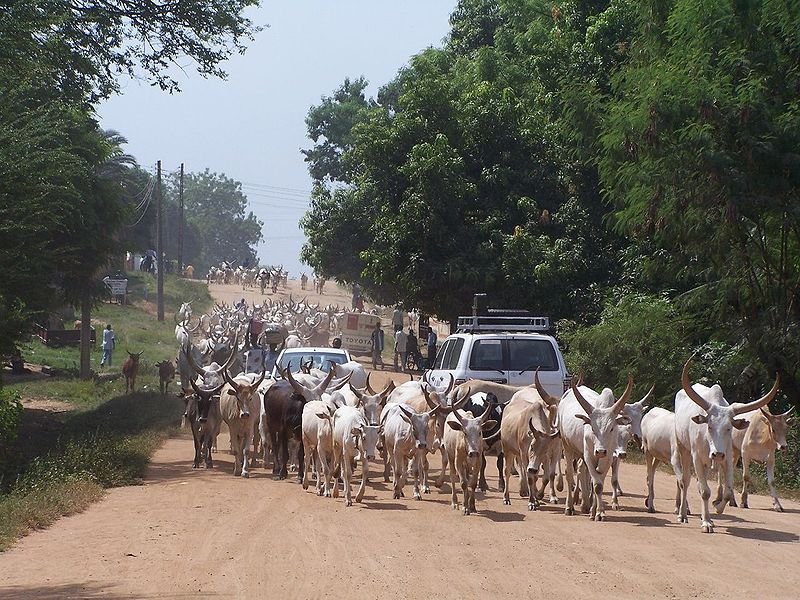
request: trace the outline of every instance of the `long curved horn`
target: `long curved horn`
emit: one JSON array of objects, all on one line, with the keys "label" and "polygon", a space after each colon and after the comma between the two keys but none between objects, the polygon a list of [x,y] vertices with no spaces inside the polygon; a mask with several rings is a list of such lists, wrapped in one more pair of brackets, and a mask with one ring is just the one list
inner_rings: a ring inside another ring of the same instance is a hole
[{"label": "long curved horn", "polygon": [[253,389],[257,389],[264,380],[266,375],[266,370],[265,365],[262,364],[262,372],[260,378],[254,383],[253,388]]},{"label": "long curved horn", "polygon": [[223,365],[221,369],[226,370],[231,365],[235,356],[238,342],[238,332],[234,337],[233,341],[230,355]]},{"label": "long curved horn", "polygon": [[348,384],[353,374],[352,372],[351,372],[341,380],[334,385],[329,388],[324,388],[332,391],[336,391]]},{"label": "long curved horn", "polygon": [[576,385],[579,387],[583,385],[584,383],[584,375],[583,370],[579,370],[578,377],[578,381]]},{"label": "long curved horn", "polygon": [[764,396],[758,400],[750,403],[735,403],[731,405],[734,409],[734,414],[737,415],[755,410],[764,406],[765,406],[775,398],[780,388],[780,373],[776,371],[776,378],[771,390]]},{"label": "long curved horn", "polygon": [[688,397],[705,411],[708,411],[709,403],[690,386],[688,371],[692,361],[691,357],[685,364],[682,371],[681,382],[683,391],[687,394]]},{"label": "long curved horn", "polygon": [[545,390],[540,381],[539,376],[539,368],[537,367],[534,377],[534,381],[536,389],[543,401],[548,405],[557,404],[559,399],[553,397]]},{"label": "long curved horn", "polygon": [[437,408],[441,405],[432,399],[427,390],[427,386],[421,385],[421,386],[426,402],[430,408]]},{"label": "long curved horn", "polygon": [[592,405],[582,396],[575,385],[575,379],[571,377],[570,383],[570,387],[576,399],[587,415],[591,415],[594,409]]},{"label": "long curved horn", "polygon": [[[378,395],[383,396],[385,396],[395,389],[395,385],[393,380],[390,380],[388,384],[385,387]],[[791,408],[790,411],[788,412],[791,412]]]},{"label": "long curved horn", "polygon": [[368,372],[366,382],[366,388],[365,388],[370,395],[375,395],[376,393],[375,392],[370,385],[370,378],[371,372]]},{"label": "long curved horn", "polygon": [[354,386],[348,380],[349,386],[350,388],[353,393],[359,400],[363,398],[364,394],[363,392]]},{"label": "long curved horn", "polygon": [[314,388],[314,391],[319,394],[323,393],[327,388],[330,382],[333,378],[335,373],[335,368],[331,368],[328,373],[325,379],[319,384]]},{"label": "long curved horn", "polygon": [[655,389],[655,384],[653,384],[647,393],[639,402],[645,405],[649,402],[652,401]]},{"label": "long curved horn", "polygon": [[291,369],[288,365],[285,371],[284,375],[290,383],[295,391],[301,395],[304,395],[304,392],[308,392],[307,391],[304,386],[295,380],[292,374]]},{"label": "long curved horn", "polygon": [[633,388],[633,377],[629,373],[628,379],[628,383],[625,391],[621,397],[615,402],[612,408],[614,414],[618,414],[623,408],[630,396]]},{"label": "long curved horn", "polygon": [[222,369],[222,372],[224,380],[238,393],[240,389],[238,384],[232,379],[226,369]]},{"label": "long curved horn", "polygon": [[455,380],[453,375],[452,373],[448,373],[448,374],[450,378],[450,382],[445,392],[444,391],[445,395],[451,393],[449,392],[453,390]]},{"label": "long curved horn", "polygon": [[192,352],[193,347],[191,343],[188,343],[188,345],[182,347],[182,352],[186,355],[188,362],[191,367],[196,373],[200,375],[205,376],[206,372],[198,366],[193,357]]},{"label": "long curved horn", "polygon": [[785,412],[777,416],[785,418],[787,417],[794,411],[795,407],[796,406],[792,406]]},{"label": "long curved horn", "polygon": [[492,411],[492,407],[494,406],[494,403],[487,400],[487,404],[486,408],[480,418],[480,422],[481,424],[485,423],[488,419]]},{"label": "long curved horn", "polygon": [[471,388],[467,387],[465,393],[459,399],[457,394],[455,401],[450,408],[451,412],[461,408],[468,402],[471,396]]}]

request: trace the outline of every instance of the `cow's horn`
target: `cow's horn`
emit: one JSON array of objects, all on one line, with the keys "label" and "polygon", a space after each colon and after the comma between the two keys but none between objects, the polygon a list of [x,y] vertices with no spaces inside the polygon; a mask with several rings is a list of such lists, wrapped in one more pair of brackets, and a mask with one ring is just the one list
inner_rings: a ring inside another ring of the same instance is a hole
[{"label": "cow's horn", "polygon": [[775,398],[780,388],[780,374],[779,371],[776,375],[775,381],[770,391],[763,397],[751,403],[735,403],[732,405],[734,409],[734,414],[737,415],[755,410],[764,406],[765,406]]}]

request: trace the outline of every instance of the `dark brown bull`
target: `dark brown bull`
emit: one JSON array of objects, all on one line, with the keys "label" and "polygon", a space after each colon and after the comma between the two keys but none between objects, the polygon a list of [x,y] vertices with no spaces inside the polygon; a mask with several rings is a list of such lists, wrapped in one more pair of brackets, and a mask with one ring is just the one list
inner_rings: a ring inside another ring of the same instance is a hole
[{"label": "dark brown bull", "polygon": [[[284,379],[275,382],[267,391],[264,398],[264,407],[273,453],[273,479],[286,479],[288,472],[289,439],[296,439],[299,443],[299,461],[298,477],[301,482],[305,468],[302,440],[302,414],[304,405],[309,401],[321,399],[321,395],[326,389],[334,375],[334,368],[330,371],[324,381],[313,388],[308,388],[295,380],[290,370],[288,369],[282,372]],[[346,385],[349,380],[349,377],[342,379],[341,385]]]},{"label": "dark brown bull", "polygon": [[143,352],[135,353],[128,352],[129,357],[124,362],[122,366],[122,372],[126,381],[126,393],[134,390],[135,382],[139,366],[139,360]]},{"label": "dark brown bull", "polygon": [[159,377],[160,391],[163,397],[168,393],[168,386],[171,381],[174,380],[176,371],[174,365],[171,360],[167,360],[157,363],[157,365],[159,372]]},{"label": "dark brown bull", "polygon": [[207,468],[213,468],[213,463],[211,453],[212,446],[221,426],[220,400],[218,395],[224,384],[212,389],[203,389],[197,386],[195,382],[191,380],[191,385],[195,393],[185,399],[187,403],[185,415],[190,424],[193,437],[195,452],[193,467],[198,469],[202,460]]}]

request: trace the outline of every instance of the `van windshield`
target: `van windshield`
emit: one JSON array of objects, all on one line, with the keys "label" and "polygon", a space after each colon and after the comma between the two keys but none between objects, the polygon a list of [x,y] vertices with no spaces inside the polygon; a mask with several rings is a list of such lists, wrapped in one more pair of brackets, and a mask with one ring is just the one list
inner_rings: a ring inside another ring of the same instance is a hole
[{"label": "van windshield", "polygon": [[509,355],[509,365],[508,369],[512,371],[532,371],[538,368],[542,371],[555,371],[559,369],[557,357],[552,344],[548,340],[534,339],[507,339]]},{"label": "van windshield", "polygon": [[346,362],[346,357],[338,353],[312,352],[304,352],[302,353],[284,353],[277,365],[280,371],[284,370],[288,365],[291,369],[293,373],[299,371],[301,364],[305,366],[310,363],[311,368],[316,368],[327,372],[330,368],[330,360],[337,364],[342,364]]}]

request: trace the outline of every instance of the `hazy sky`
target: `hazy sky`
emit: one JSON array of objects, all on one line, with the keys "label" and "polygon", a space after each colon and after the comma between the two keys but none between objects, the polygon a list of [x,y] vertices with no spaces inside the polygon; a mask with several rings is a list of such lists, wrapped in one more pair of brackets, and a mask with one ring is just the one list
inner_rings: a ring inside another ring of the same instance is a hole
[{"label": "hazy sky", "polygon": [[188,66],[179,78],[182,93],[170,95],[144,83],[127,80],[122,82],[123,92],[98,108],[102,127],[119,131],[130,141],[125,150],[136,157],[142,167],[151,168],[160,158],[164,171],[177,170],[182,161],[189,173],[207,168],[241,181],[253,211],[264,223],[264,240],[258,250],[261,263],[282,264],[296,277],[301,269],[299,254],[304,238],[297,222],[307,208],[311,182],[300,149],[310,147],[304,120],[310,106],[319,103],[323,95],[330,95],[347,78],[363,76],[370,82],[369,95],[375,95],[377,88],[392,79],[409,58],[428,46],[440,46],[449,29],[448,18],[457,0],[406,0],[397,3],[384,0],[309,0],[277,1],[263,0],[261,8],[248,12],[255,23],[268,26],[249,47],[245,55],[235,57],[223,66],[229,75],[227,81],[204,79]]}]

